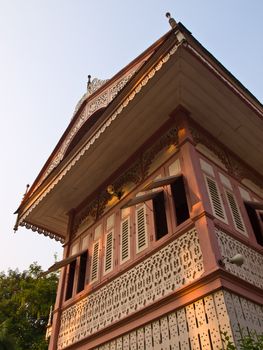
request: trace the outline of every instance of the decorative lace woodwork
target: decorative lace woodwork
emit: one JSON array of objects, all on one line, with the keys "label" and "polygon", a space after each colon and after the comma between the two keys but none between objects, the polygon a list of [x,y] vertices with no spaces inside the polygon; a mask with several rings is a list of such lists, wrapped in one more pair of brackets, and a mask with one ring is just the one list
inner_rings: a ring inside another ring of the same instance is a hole
[{"label": "decorative lace woodwork", "polygon": [[263,256],[254,250],[242,243],[233,238],[224,232],[216,228],[216,233],[218,240],[219,245],[222,256],[230,258],[237,254],[242,254],[246,260],[242,266],[237,266],[228,262],[224,260],[226,270],[244,280],[258,287],[263,289]]},{"label": "decorative lace woodwork", "polygon": [[[134,74],[137,71],[133,70],[133,71],[123,77],[104,92],[90,100],[85,107],[80,116],[76,121],[71,131],[63,143],[43,177],[44,178],[59,164],[63,157],[69,145],[73,138],[81,127],[85,122],[94,112],[103,107],[106,107],[114,98],[117,94],[126,84]],[[91,95],[95,92],[109,80],[105,80],[93,79],[91,86],[87,93],[83,96],[77,105],[73,117],[77,114],[83,102]]]},{"label": "decorative lace woodwork", "polygon": [[234,337],[236,340],[240,338],[241,334],[246,335],[249,333],[263,334],[263,306],[255,303],[249,300],[232,293],[225,291],[224,296],[228,314],[230,319]]},{"label": "decorative lace woodwork", "polygon": [[110,325],[134,313],[139,311],[174,292],[179,288],[193,281],[201,276],[204,271],[201,251],[196,231],[193,229],[177,239],[159,251],[119,277],[62,312],[58,344],[58,349],[62,349]]},{"label": "decorative lace woodwork", "polygon": [[258,334],[262,334],[263,328],[263,308],[260,306],[246,299],[226,291],[219,291],[182,308],[181,308],[155,321],[133,331],[125,335],[100,346],[93,350],[122,350],[126,349],[155,350],[210,350],[223,349],[224,347],[221,337],[221,332],[227,332],[231,339],[237,341],[240,337],[241,328],[246,335],[248,331],[254,331]]},{"label": "decorative lace woodwork", "polygon": [[110,80],[109,79],[103,80],[96,78],[94,78],[88,85],[88,95],[92,95],[95,92],[106,83]]},{"label": "decorative lace woodwork", "polygon": [[64,238],[60,237],[57,235],[44,229],[38,227],[27,222],[23,221],[20,225],[22,227],[26,227],[24,228],[30,229],[34,232],[36,232],[40,234],[42,234],[47,237],[50,237],[51,239],[55,239],[55,240],[60,242],[63,243],[65,242]]}]

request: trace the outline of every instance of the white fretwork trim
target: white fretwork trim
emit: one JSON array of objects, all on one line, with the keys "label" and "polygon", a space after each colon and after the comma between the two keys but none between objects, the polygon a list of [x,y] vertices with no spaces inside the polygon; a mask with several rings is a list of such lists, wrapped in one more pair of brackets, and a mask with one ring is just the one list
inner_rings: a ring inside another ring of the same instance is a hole
[{"label": "white fretwork trim", "polygon": [[34,225],[28,223],[24,221],[20,223],[20,226],[38,233],[51,238],[52,239],[54,239],[59,242],[63,243],[66,241],[61,237],[60,237],[57,235],[44,229],[38,227]]},{"label": "white fretwork trim", "polygon": [[242,254],[246,260],[242,266],[237,266],[228,262],[224,260],[226,270],[244,280],[258,287],[263,289],[263,256],[254,250],[230,236],[221,230],[216,228],[216,233],[221,253],[223,257],[230,258],[237,254]]},{"label": "white fretwork trim", "polygon": [[[199,300],[194,303],[179,309],[167,315],[129,333],[123,336],[113,340],[95,349],[96,350],[112,350],[137,349],[157,350],[162,349],[166,350],[175,349],[187,350],[191,349],[196,350],[201,350],[221,349],[223,346],[220,334],[220,321],[223,325],[222,330],[226,331],[231,335],[231,329],[225,306],[223,292],[221,291]],[[145,344],[145,346],[140,347],[140,344]]]},{"label": "white fretwork trim", "polygon": [[[227,332],[231,340],[237,342],[240,338],[240,329],[242,328],[244,334],[255,331],[258,334],[262,334],[263,328],[263,311],[262,307],[248,300],[226,291],[219,291],[203,298],[183,308],[180,308],[173,312],[144,326],[100,346],[93,350],[124,350],[128,349],[157,350],[212,350],[218,350],[225,349],[221,336],[222,332]],[[234,338],[233,336],[232,329],[234,329]]]},{"label": "white fretwork trim", "polygon": [[[87,151],[105,131],[112,123],[118,116],[129,104],[134,98],[148,83],[163,66],[168,62],[172,55],[176,52],[178,48],[182,43],[182,41],[172,47],[168,53],[158,62],[156,64],[137,84],[131,91],[124,101],[119,106],[113,113],[110,118],[108,118],[100,128],[82,148],[74,158],[69,161],[67,165],[52,181],[43,192],[36,200],[24,213],[19,220],[18,225],[20,225],[25,219],[36,207],[51,191],[58,183],[71,169]],[[59,154],[54,161],[54,169],[61,160],[61,155]],[[61,151],[65,146],[65,150],[68,145],[63,145],[59,152],[65,154]],[[81,125],[84,123],[79,120],[78,121]],[[76,134],[74,130],[70,131],[75,134],[72,137]],[[82,118],[87,119],[84,115],[80,119]],[[78,130],[81,127],[76,126]],[[69,142],[65,140],[64,142]],[[52,170],[48,171],[48,173]],[[97,97],[100,98],[101,96]]]},{"label": "white fretwork trim", "polygon": [[[122,89],[135,73],[137,71],[133,70],[133,71],[124,77],[123,77],[112,86],[107,89],[107,90],[102,92],[99,96],[95,97],[88,102],[81,114],[76,121],[70,132],[65,139],[62,144],[60,148],[54,157],[52,162],[43,176],[40,180],[40,182],[47,177],[52,170],[60,163],[63,158],[65,153],[73,138],[81,127],[90,116],[99,109],[108,105],[114,98],[118,92]],[[79,109],[81,104],[93,93],[96,91],[94,90],[91,94],[87,92],[80,101],[77,107],[73,117],[75,116]],[[103,84],[107,82],[106,79]]]},{"label": "white fretwork trim", "polygon": [[255,333],[259,335],[263,335],[263,306],[255,303],[245,298],[239,296],[235,294],[226,291],[224,292],[225,302],[227,307],[227,311],[230,319],[233,333],[235,340],[239,340],[242,334],[244,336],[246,335]]},{"label": "white fretwork trim", "polygon": [[194,228],[177,239],[153,255],[97,291],[88,296],[62,312],[58,344],[58,349],[62,349],[119,321],[132,314],[136,313],[157,301],[169,295],[181,287],[192,282],[201,276],[204,272],[202,255],[197,234]]}]

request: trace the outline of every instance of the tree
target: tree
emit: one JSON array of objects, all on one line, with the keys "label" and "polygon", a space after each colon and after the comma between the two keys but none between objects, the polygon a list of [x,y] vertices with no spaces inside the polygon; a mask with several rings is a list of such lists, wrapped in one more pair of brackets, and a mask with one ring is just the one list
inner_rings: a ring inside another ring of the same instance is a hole
[{"label": "tree", "polygon": [[18,348],[16,345],[16,343],[12,336],[8,335],[7,333],[7,329],[5,325],[5,323],[4,321],[1,325],[0,334],[0,350],[17,350]]},{"label": "tree", "polygon": [[0,275],[0,350],[6,348],[4,344],[9,341],[9,345],[8,350],[14,349],[17,350],[43,350],[47,349],[47,344],[45,340],[45,336],[46,326],[48,318],[50,306],[54,304],[55,300],[58,278],[57,274],[52,274],[47,277],[39,277],[43,271],[37,263],[33,263],[27,270],[21,273],[17,270],[9,270],[7,274],[2,272]]},{"label": "tree", "polygon": [[[241,337],[237,341],[239,350],[262,350],[263,348],[263,335],[256,335],[258,334],[252,332],[250,335],[242,335],[243,332],[241,332]],[[237,350],[237,348],[231,340],[227,333],[228,332],[222,332],[222,339],[224,343],[225,347],[226,350]]]}]

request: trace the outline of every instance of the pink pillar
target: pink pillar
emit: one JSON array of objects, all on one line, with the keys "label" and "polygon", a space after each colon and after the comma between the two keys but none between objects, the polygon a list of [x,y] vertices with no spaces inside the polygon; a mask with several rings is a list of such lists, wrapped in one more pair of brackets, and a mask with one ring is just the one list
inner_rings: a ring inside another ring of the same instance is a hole
[{"label": "pink pillar", "polygon": [[[65,266],[64,268],[63,266],[60,276],[57,291],[56,301],[53,313],[52,328],[51,336],[48,349],[51,350],[56,350],[57,348],[57,344],[60,326],[61,311],[64,299],[66,285],[67,271],[67,266]],[[74,216],[74,212],[73,212],[69,214],[69,219],[67,237],[68,237],[64,246],[63,259],[67,258],[69,256],[70,250],[70,244],[72,227]]]},{"label": "pink pillar", "polygon": [[190,218],[195,222],[195,226],[197,230],[204,261],[205,274],[218,268],[218,261],[221,256],[218,245],[217,239],[215,235],[215,229],[210,205],[205,186],[204,180],[200,166],[199,159],[190,130],[190,123],[189,116],[190,114],[184,107],[180,106],[170,115],[174,118],[179,129],[178,133],[180,152],[180,159],[183,173],[187,175],[187,187],[189,191]]}]

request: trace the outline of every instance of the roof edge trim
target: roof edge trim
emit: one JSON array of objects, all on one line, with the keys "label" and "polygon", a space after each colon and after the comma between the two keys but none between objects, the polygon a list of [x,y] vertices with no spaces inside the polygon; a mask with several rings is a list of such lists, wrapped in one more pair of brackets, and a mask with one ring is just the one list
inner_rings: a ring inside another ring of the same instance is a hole
[{"label": "roof edge trim", "polygon": [[40,234],[43,234],[44,236],[48,236],[49,238],[54,239],[59,242],[63,244],[65,241],[65,239],[55,233],[48,231],[45,229],[39,227],[35,225],[25,221],[21,221],[16,227],[17,230],[18,228],[18,226],[23,227],[27,228],[25,229],[30,229],[34,232],[36,232]]}]

